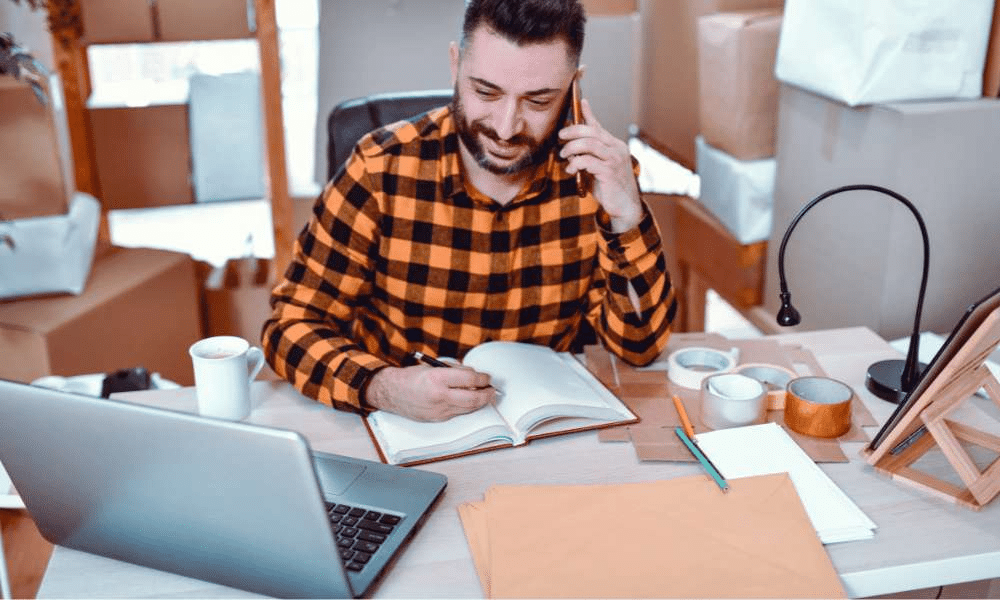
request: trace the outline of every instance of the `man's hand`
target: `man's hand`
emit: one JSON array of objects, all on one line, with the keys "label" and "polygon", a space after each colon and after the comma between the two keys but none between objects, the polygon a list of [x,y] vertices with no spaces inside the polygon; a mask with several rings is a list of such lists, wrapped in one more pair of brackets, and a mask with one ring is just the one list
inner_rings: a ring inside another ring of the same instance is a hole
[{"label": "man's hand", "polygon": [[439,368],[422,365],[407,367],[387,367],[376,373],[369,382],[366,394],[366,402],[374,408],[396,413],[418,421],[442,421],[454,416],[471,412],[496,400],[496,390],[490,386],[490,376],[467,367]]},{"label": "man's hand", "polygon": [[613,230],[619,234],[638,226],[642,216],[639,192],[627,144],[604,129],[593,114],[588,101],[582,100],[584,123],[566,127],[560,130],[559,137],[564,143],[559,155],[569,160],[567,173],[574,174],[581,170],[590,173],[594,178],[594,195],[610,217]]}]

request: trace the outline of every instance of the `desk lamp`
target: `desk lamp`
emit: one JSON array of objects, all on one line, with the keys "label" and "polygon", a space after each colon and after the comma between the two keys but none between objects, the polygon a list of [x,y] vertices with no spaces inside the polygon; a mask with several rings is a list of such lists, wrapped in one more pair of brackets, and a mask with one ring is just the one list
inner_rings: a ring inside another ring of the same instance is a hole
[{"label": "desk lamp", "polygon": [[891,190],[875,185],[860,184],[840,187],[824,192],[802,207],[792,220],[783,237],[778,254],[778,265],[781,305],[776,318],[780,326],[792,326],[801,323],[800,313],[792,306],[784,270],[784,256],[787,243],[793,230],[806,212],[825,199],[843,192],[861,190],[878,192],[889,196],[904,204],[915,217],[919,225],[923,241],[923,268],[913,327],[908,350],[905,360],[894,359],[875,362],[869,367],[866,377],[866,387],[876,396],[890,402],[898,404],[916,384],[925,365],[918,362],[921,314],[927,281],[929,264],[929,241],[924,221],[915,206],[903,196]]}]

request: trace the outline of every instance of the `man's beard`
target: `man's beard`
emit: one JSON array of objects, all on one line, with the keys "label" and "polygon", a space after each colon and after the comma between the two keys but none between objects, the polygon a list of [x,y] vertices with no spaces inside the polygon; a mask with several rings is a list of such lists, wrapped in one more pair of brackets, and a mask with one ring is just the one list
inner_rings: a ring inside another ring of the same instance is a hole
[{"label": "man's beard", "polygon": [[[462,142],[479,166],[494,174],[501,175],[512,175],[541,164],[545,161],[549,153],[557,144],[557,132],[555,126],[540,142],[526,134],[517,134],[504,141],[495,130],[487,126],[480,120],[470,122],[466,117],[459,90],[456,85],[453,101],[453,109],[457,132]],[[506,166],[501,166],[492,161],[479,139],[480,134],[493,140],[504,144],[524,147],[528,150],[518,161]]]}]

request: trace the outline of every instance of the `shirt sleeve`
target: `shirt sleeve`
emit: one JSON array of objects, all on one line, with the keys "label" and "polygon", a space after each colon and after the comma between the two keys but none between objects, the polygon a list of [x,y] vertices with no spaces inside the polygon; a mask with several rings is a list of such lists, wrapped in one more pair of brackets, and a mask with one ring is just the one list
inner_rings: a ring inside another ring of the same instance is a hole
[{"label": "shirt sleeve", "polygon": [[346,167],[324,190],[314,208],[314,214],[296,242],[291,262],[282,281],[273,289],[271,299],[272,314],[263,327],[262,347],[269,363],[278,375],[289,381],[304,395],[339,409],[367,412],[363,404],[362,392],[372,375],[389,364],[361,348],[350,334],[357,307],[371,292],[373,261],[377,255],[379,210],[364,157],[356,150]]},{"label": "shirt sleeve", "polygon": [[[633,365],[646,365],[655,360],[665,349],[670,333],[670,327],[677,310],[677,302],[666,265],[660,234],[648,206],[643,201],[643,216],[638,226],[626,232],[614,233],[610,230],[610,222],[604,223],[598,218],[600,229],[598,260],[605,284],[596,286],[590,292],[590,311],[587,317],[608,349]],[[637,313],[629,295],[629,284],[638,296],[639,309]],[[599,215],[606,217],[602,210]]]}]

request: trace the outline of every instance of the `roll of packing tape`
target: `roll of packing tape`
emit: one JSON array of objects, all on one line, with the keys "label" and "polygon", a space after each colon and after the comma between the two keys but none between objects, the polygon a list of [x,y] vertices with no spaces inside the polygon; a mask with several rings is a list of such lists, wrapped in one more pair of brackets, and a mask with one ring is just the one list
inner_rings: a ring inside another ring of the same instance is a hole
[{"label": "roll of packing tape", "polygon": [[854,395],[853,390],[847,385],[839,381],[825,377],[809,376],[794,379],[788,383],[784,416],[786,425],[793,431],[806,435],[825,438],[837,437],[847,432],[851,426],[851,402]]},{"label": "roll of packing tape", "polygon": [[761,363],[748,363],[738,366],[735,372],[748,376],[761,382],[767,389],[768,410],[780,410],[784,408],[787,384],[796,377],[795,373],[781,366]]},{"label": "roll of packing tape", "polygon": [[718,429],[764,423],[766,415],[766,388],[761,382],[748,376],[736,373],[723,373],[708,376],[702,381],[701,398],[701,420],[707,426],[713,429]]},{"label": "roll of packing tape", "polygon": [[674,383],[686,388],[696,390],[700,388],[703,380],[710,375],[730,371],[735,365],[738,359],[739,350],[734,348],[727,353],[715,349],[704,347],[690,347],[677,350],[670,354],[668,358],[668,377]]}]

